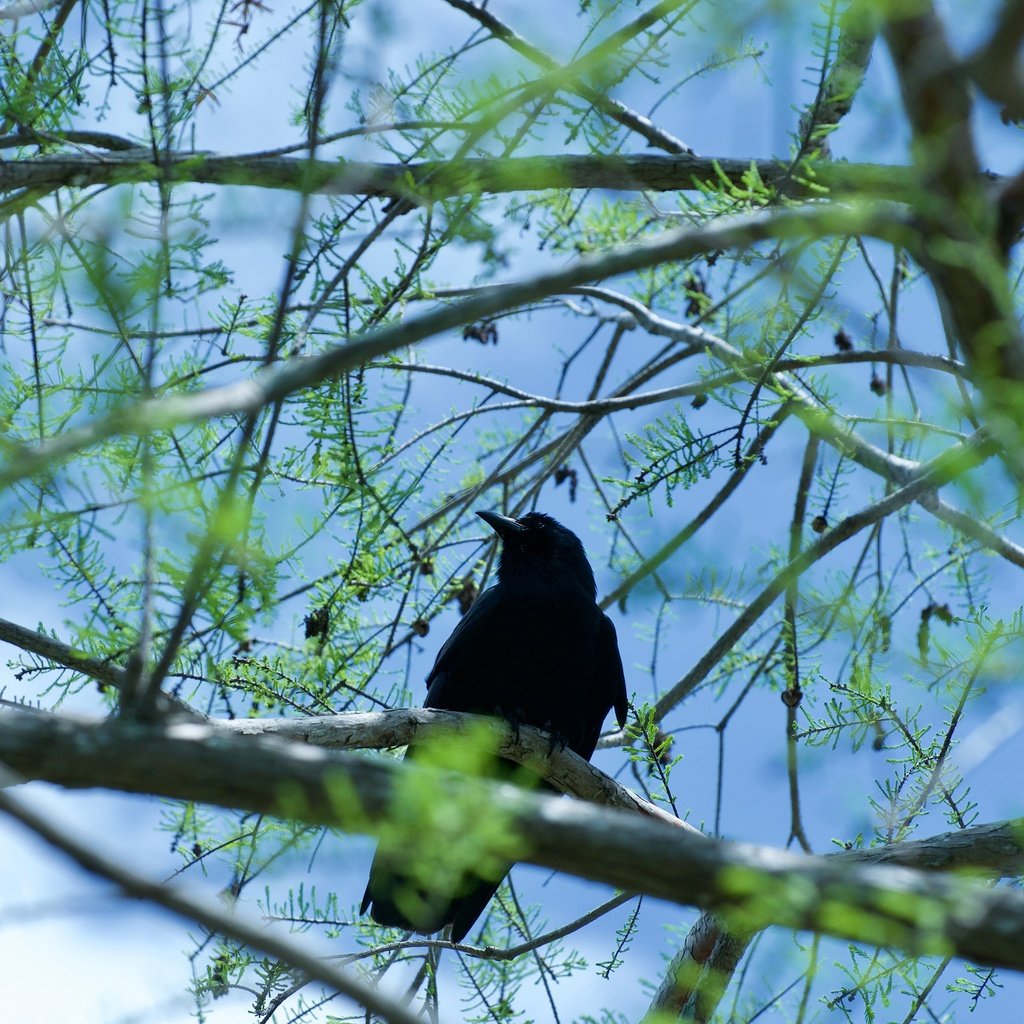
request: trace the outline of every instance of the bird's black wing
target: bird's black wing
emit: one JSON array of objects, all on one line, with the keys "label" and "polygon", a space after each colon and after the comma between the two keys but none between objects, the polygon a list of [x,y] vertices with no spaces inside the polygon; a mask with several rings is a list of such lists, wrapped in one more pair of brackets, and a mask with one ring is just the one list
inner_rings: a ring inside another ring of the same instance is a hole
[{"label": "bird's black wing", "polygon": [[608,615],[602,614],[598,642],[598,660],[601,688],[614,708],[619,728],[625,727],[628,709],[626,683],[614,625]]},{"label": "bird's black wing", "polygon": [[464,659],[478,648],[489,648],[496,620],[501,613],[501,594],[499,585],[487,589],[480,594],[440,649],[427,679],[428,694],[424,702],[425,707],[456,711],[472,709],[471,695],[463,690],[468,681],[464,674],[456,669],[456,662]]},{"label": "bird's black wing", "polygon": [[[360,910],[363,915],[369,910],[372,918],[379,924],[430,934],[451,923],[451,941],[461,943],[494,895],[512,864],[495,865],[489,877],[466,876],[458,894],[448,895],[417,880],[413,865],[408,862],[409,849],[400,850],[387,855],[378,846],[371,867]],[[508,780],[519,767],[511,763],[500,761],[495,766],[495,777]],[[409,746],[406,760],[415,760],[417,747]]]},{"label": "bird's black wing", "polygon": [[[508,697],[510,690],[523,684],[518,660],[502,658],[501,651],[521,637],[522,609],[530,590],[501,583],[483,592],[441,648],[427,678],[428,692],[425,707],[489,714]],[[465,890],[448,897],[417,884],[398,856],[393,861],[377,851],[363,903],[363,912],[372,905],[371,914],[379,923],[432,932],[451,922],[453,941],[461,941],[486,907],[511,864],[498,866],[489,878],[467,878]],[[582,632],[567,641],[576,650],[586,695],[582,702],[575,688],[569,690],[572,729],[580,734],[572,748],[588,759],[592,754],[608,709],[613,706],[620,727],[625,724],[627,709],[626,685],[615,630],[610,619],[594,607],[592,597],[586,595],[586,607],[573,622]],[[545,681],[545,699],[551,700],[551,718],[556,720],[565,699],[558,687],[567,680],[551,678],[550,666]],[[565,646],[566,636],[532,640],[531,645],[551,654]],[[499,759],[493,766],[491,777],[504,780],[519,770],[512,763]],[[564,594],[566,602],[578,601],[582,596],[573,585]],[[543,727],[544,719],[533,707],[534,724]],[[416,757],[416,746],[411,746],[406,757]],[[558,647],[550,650],[543,645],[557,642]],[[542,781],[541,788],[552,788]]]},{"label": "bird's black wing", "polygon": [[[494,894],[511,865],[499,867],[494,878],[466,879],[466,889],[457,895],[446,897],[415,882],[401,857],[390,859],[378,850],[374,859],[362,905],[362,914],[368,909],[378,923],[430,933],[452,923],[451,941],[459,942],[465,937]],[[453,711],[482,710],[489,712],[492,708],[477,708],[480,681],[472,669],[491,650],[494,630],[502,605],[499,585],[482,592],[442,646],[427,679],[428,693],[423,706]],[[496,778],[510,777],[517,766],[499,760],[494,767]],[[407,759],[415,759],[417,748],[412,744],[407,751]]]}]

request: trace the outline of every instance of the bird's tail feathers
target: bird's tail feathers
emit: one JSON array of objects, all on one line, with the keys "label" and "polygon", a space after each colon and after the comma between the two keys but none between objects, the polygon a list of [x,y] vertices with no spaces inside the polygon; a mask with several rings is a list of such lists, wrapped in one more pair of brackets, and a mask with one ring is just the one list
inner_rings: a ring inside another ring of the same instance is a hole
[{"label": "bird's tail feathers", "polygon": [[360,910],[361,914],[368,912],[376,923],[426,934],[437,932],[448,924],[452,925],[451,941],[462,941],[498,888],[511,865],[506,865],[496,880],[481,878],[468,879],[457,894],[447,895],[426,887],[408,874],[399,870],[379,853],[374,860]]}]

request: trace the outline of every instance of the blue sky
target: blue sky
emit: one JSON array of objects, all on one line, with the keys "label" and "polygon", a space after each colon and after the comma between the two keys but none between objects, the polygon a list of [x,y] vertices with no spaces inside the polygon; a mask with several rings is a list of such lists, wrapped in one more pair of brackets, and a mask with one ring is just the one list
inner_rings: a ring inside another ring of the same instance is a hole
[{"label": "blue sky", "polygon": [[[0,959],[8,968],[7,1008],[18,1021],[185,1021],[192,1005],[185,996],[192,928],[157,910],[120,900],[18,827],[0,820],[0,845],[10,881],[0,902]],[[700,153],[741,157],[785,156],[796,113],[807,96],[807,18],[794,15],[781,32],[754,13],[747,26],[751,40],[769,44],[762,58],[699,81],[659,110],[658,119]],[[729,727],[721,829],[727,837],[782,846],[789,823],[779,695],[765,690],[753,693]],[[705,565],[736,573],[751,552],[765,553],[785,534],[791,512],[791,483],[774,469],[799,459],[803,439],[784,440],[738,498],[665,569],[665,577],[680,588]],[[289,120],[304,79],[294,74],[305,42],[298,38],[263,57],[243,88],[224,92],[200,111],[197,146],[225,152],[252,151],[297,141]],[[105,793],[69,793],[32,783],[19,794],[81,835],[153,877],[166,877],[178,867],[156,802]],[[1022,813],[1017,776],[1024,748],[1024,699],[1008,672],[994,670],[959,755],[969,782],[984,796],[984,820]],[[298,201],[285,193],[267,196],[226,189],[213,225],[224,261],[237,269],[237,289],[252,294],[271,293],[281,280],[283,242]],[[802,748],[805,816],[816,852],[871,828],[863,798],[883,770],[884,753],[865,750],[854,756]],[[653,680],[649,671],[655,603],[642,589],[615,618],[631,688],[643,696],[678,679],[728,620],[728,613],[693,604],[679,607]],[[587,970],[565,984],[563,1004],[577,1014],[608,1005],[634,1020],[650,999],[639,979],[654,980],[695,911],[649,901],[626,965],[609,983]],[[445,5],[393,1],[374,5],[387,21],[387,32],[367,36],[373,18],[358,18],[344,54],[369,79],[406,64],[419,51],[466,35],[466,21]],[[537,358],[564,340],[565,317],[545,314],[504,325],[502,344],[485,350],[454,337],[432,341],[422,354],[432,362],[476,366],[532,391],[550,391],[557,368]],[[880,46],[863,93],[833,144],[836,157],[899,163],[907,157],[896,83]],[[715,818],[717,735],[710,727],[725,709],[706,691],[689,701],[676,750],[684,756],[673,781],[691,820],[700,825]],[[308,853],[277,865],[275,887],[291,881],[334,888],[358,902],[373,844],[334,838],[309,866]],[[4,566],[7,593],[18,595],[5,614],[28,626],[72,616],[29,552]],[[583,883],[549,885],[547,872],[521,866],[515,873],[517,887],[540,902],[553,925],[606,898],[605,890]],[[533,4],[511,3],[494,8],[537,42],[564,59],[578,25],[573,19],[542,16]],[[571,504],[564,490],[547,492],[543,508],[574,527],[592,553],[601,594],[612,589],[618,577],[601,559],[601,542],[587,509]],[[1017,169],[1020,139],[1005,131],[992,108],[980,103],[977,130],[986,165],[1001,172]],[[784,933],[772,933],[752,961],[751,971],[779,992],[800,972],[785,956],[796,940]],[[635,525],[647,545],[671,534],[720,483],[713,481],[682,496],[676,509]],[[608,956],[626,912],[624,908],[572,940],[592,965]],[[456,617],[449,611],[415,650],[412,676],[421,679]],[[451,285],[470,284],[478,270],[475,252],[463,247],[441,265]],[[937,327],[929,295],[918,293],[907,307],[919,317],[905,340],[912,346]],[[1013,573],[994,563],[990,580],[993,607],[1012,607],[1019,587]],[[414,417],[426,419],[462,400],[441,386],[420,395]],[[208,1007],[211,1024],[237,1020],[248,1011],[245,993],[232,995]],[[509,280],[535,268],[534,248],[510,234]],[[112,109],[104,128],[136,132],[137,116],[127,103]],[[986,1021],[1015,1020],[1013,994],[983,1008]],[[971,22],[959,13],[957,44],[968,48],[985,13]],[[546,998],[540,988],[528,991],[526,1007],[545,1020]],[[625,99],[642,110],[658,90],[641,85]],[[97,710],[89,690],[66,703],[69,710]],[[277,627],[286,638],[301,636],[301,613]],[[3,666],[0,681],[9,696],[25,690]],[[224,878],[192,878],[188,884],[216,893]],[[337,947],[309,932],[303,939],[332,953]],[[704,45],[697,35],[679,47],[683,57]],[[365,145],[351,143],[350,159],[372,156]],[[1001,978],[1019,996],[1024,990],[1015,975]],[[603,471],[621,471],[609,447]],[[853,322],[863,301],[846,296]],[[493,57],[494,47],[476,52],[481,67]],[[828,943],[830,957],[843,958],[843,943]],[[866,495],[844,495],[845,508],[854,508]],[[947,826],[933,815],[936,833]]]}]

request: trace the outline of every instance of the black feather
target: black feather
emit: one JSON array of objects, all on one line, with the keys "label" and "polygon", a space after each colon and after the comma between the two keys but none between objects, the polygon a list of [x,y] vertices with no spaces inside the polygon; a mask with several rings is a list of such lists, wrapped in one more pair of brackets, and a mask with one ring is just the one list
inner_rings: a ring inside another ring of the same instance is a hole
[{"label": "black feather", "polygon": [[[488,512],[478,513],[498,533],[502,543],[496,585],[481,594],[441,648],[427,680],[425,707],[493,715],[498,708],[523,723],[549,730],[580,756],[591,759],[607,712],[613,707],[620,727],[625,724],[627,708],[626,686],[613,623],[596,605],[596,583],[582,545],[576,535],[544,513],[529,513],[516,520]],[[498,877],[467,879],[465,889],[453,898],[439,896],[411,882],[399,863],[377,852],[361,907],[379,923],[429,933],[452,924],[452,941],[461,941],[475,923],[511,865],[504,866]],[[492,776],[510,778],[516,766],[499,761]],[[412,746],[406,756],[416,757]]]}]

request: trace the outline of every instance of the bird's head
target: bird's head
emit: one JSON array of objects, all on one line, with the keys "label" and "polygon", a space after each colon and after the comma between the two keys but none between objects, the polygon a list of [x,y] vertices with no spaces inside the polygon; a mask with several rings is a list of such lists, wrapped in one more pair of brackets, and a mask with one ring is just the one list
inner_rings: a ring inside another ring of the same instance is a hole
[{"label": "bird's head", "polygon": [[517,518],[507,517],[491,511],[482,511],[477,513],[498,535],[503,544],[498,566],[499,581],[508,581],[526,572],[539,573],[543,575],[568,575],[575,579],[593,599],[596,594],[596,582],[582,544],[574,533],[544,513],[530,512]]}]

